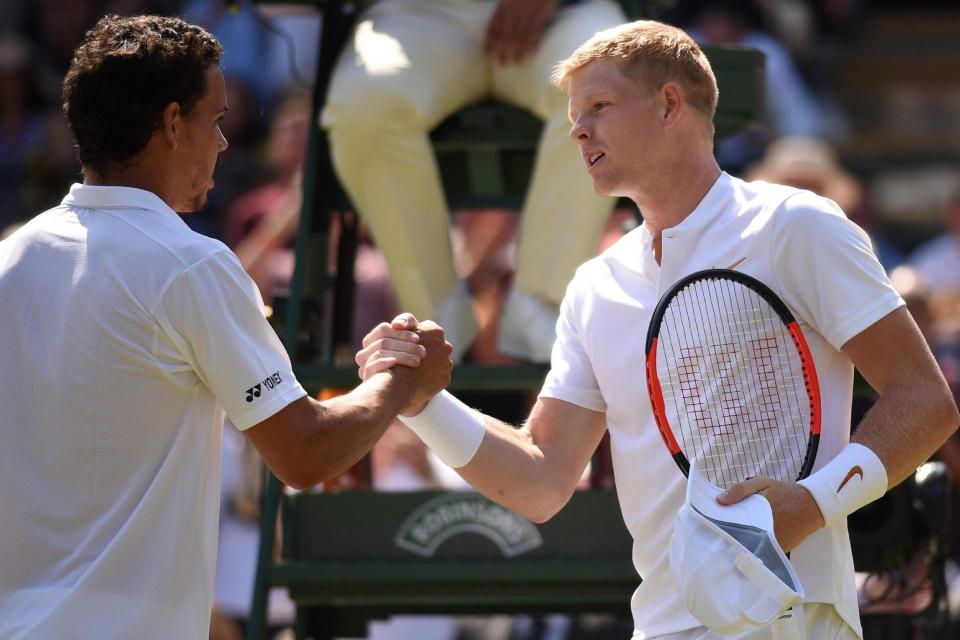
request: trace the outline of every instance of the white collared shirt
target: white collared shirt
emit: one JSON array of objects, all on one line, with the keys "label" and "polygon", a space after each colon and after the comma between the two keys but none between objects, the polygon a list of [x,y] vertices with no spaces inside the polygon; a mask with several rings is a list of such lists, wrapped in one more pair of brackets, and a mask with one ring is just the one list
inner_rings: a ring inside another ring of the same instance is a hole
[{"label": "white collared shirt", "polygon": [[[638,638],[653,637],[700,626],[681,604],[668,562],[668,551],[676,515],[684,499],[686,480],[666,450],[652,416],[645,378],[645,337],[656,303],[675,281],[697,270],[733,267],[764,282],[780,296],[796,316],[811,349],[820,381],[823,429],[815,469],[834,457],[849,440],[853,366],[840,350],[844,343],[903,304],[872,252],[868,237],[830,201],[805,191],[759,182],[747,183],[723,173],[692,213],[677,226],[663,230],[661,265],[655,263],[651,236],[643,225],[579,269],[562,303],[551,367],[540,396],[561,399],[607,415],[618,495],[626,524],[634,539],[633,560],[643,580],[631,601]],[[845,524],[812,534],[791,556],[809,600],[832,603],[852,628],[860,630],[851,553]]]},{"label": "white collared shirt", "polygon": [[260,295],[236,258],[222,243],[195,233],[156,195],[139,189],[74,185],[60,206],[41,214],[0,244],[0,297],[6,304],[0,316],[0,632],[1,638],[206,638],[212,601],[220,476],[220,448],[225,411],[241,430],[258,423],[306,393],[293,376],[288,356],[264,317]]}]

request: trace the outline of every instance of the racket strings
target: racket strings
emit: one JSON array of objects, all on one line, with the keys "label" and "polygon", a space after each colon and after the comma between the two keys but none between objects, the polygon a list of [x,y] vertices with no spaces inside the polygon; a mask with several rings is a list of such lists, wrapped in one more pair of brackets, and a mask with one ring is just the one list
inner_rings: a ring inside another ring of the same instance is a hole
[{"label": "racket strings", "polygon": [[751,289],[730,280],[697,281],[680,292],[667,310],[661,326],[658,369],[665,403],[676,439],[688,459],[696,459],[707,478],[722,488],[760,474],[780,480],[795,480],[806,455],[810,412],[802,365],[789,330],[766,301]]}]

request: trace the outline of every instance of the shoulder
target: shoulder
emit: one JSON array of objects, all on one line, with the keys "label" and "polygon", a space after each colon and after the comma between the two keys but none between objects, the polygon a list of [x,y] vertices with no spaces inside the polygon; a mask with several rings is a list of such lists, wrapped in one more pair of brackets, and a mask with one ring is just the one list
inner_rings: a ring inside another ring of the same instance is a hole
[{"label": "shoulder", "polygon": [[122,221],[126,223],[134,234],[140,237],[136,247],[130,248],[150,252],[157,258],[166,254],[172,268],[188,269],[209,257],[226,253],[233,256],[229,248],[221,241],[194,231],[178,218],[171,215],[154,212],[148,212],[138,216],[123,216]]},{"label": "shoulder", "polygon": [[741,211],[746,210],[755,211],[758,215],[765,214],[765,218],[779,230],[791,227],[808,227],[826,224],[850,224],[842,210],[834,201],[810,191],[759,180],[748,182],[737,179],[735,187],[735,197]]},{"label": "shoulder", "polygon": [[785,185],[759,180],[746,181],[735,177],[731,182],[731,188],[735,200],[769,208],[796,207],[823,208],[838,208],[836,204],[832,201],[807,190]]}]

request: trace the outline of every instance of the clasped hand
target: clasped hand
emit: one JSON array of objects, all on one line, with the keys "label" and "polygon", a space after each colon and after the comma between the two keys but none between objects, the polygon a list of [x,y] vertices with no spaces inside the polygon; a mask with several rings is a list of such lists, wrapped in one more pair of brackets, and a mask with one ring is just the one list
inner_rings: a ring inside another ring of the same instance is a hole
[{"label": "clasped hand", "polygon": [[414,415],[420,412],[430,399],[449,385],[453,363],[450,358],[452,347],[445,339],[443,329],[431,321],[418,322],[411,313],[402,313],[388,323],[380,323],[363,338],[361,350],[357,352],[355,358],[360,378],[366,380],[379,373],[400,365],[406,369],[396,371],[396,375],[410,376],[412,385],[410,403],[401,411],[401,415]]}]

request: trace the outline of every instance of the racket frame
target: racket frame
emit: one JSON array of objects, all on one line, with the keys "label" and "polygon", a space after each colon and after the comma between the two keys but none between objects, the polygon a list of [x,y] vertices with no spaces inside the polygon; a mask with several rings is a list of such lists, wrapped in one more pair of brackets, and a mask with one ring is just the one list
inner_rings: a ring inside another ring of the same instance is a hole
[{"label": "racket frame", "polygon": [[657,373],[657,358],[658,336],[663,319],[670,304],[682,290],[696,282],[715,279],[730,280],[746,287],[758,295],[769,304],[784,324],[790,335],[800,358],[804,382],[810,404],[810,428],[805,457],[795,482],[808,476],[813,468],[819,444],[821,424],[821,398],[815,364],[807,342],[793,314],[782,300],[765,284],[753,277],[738,271],[726,269],[708,269],[692,273],[679,280],[662,296],[654,310],[648,329],[645,346],[647,386],[656,424],[664,443],[674,460],[686,477],[689,473],[689,460],[683,452],[668,423],[663,393]]}]

